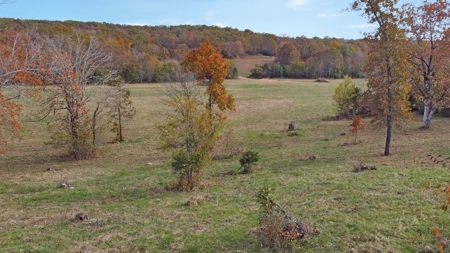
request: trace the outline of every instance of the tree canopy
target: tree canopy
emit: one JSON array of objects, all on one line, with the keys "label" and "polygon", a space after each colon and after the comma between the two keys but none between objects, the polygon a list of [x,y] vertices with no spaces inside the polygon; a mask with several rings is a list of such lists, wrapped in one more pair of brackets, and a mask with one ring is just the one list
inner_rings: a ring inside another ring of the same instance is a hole
[{"label": "tree canopy", "polygon": [[410,116],[410,105],[408,100],[409,90],[409,86],[407,82],[406,38],[403,30],[398,27],[398,10],[395,6],[398,0],[357,0],[352,4],[352,9],[358,11],[362,11],[369,22],[377,25],[376,31],[370,34],[365,34],[369,42],[370,49],[368,53],[368,58],[364,69],[368,77],[368,90],[364,96],[366,104],[371,108],[371,112],[373,117],[372,122],[379,125],[383,125],[387,128],[384,154],[389,156],[393,125]]},{"label": "tree canopy", "polygon": [[235,101],[233,95],[229,94],[224,85],[224,82],[227,75],[228,66],[225,60],[219,52],[212,46],[210,41],[208,39],[196,49],[186,54],[185,59],[182,64],[186,66],[189,70],[195,73],[197,81],[201,84],[206,82],[207,88],[206,93],[209,95],[208,106],[210,112],[213,104],[217,104],[220,110],[230,109],[231,110],[235,110]]}]

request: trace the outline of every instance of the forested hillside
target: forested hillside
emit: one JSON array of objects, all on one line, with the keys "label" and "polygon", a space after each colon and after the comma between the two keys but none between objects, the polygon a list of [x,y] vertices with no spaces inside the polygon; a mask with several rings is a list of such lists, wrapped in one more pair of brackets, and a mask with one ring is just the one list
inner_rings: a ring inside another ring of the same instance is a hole
[{"label": "forested hillside", "polygon": [[3,18],[0,21],[1,32],[26,30],[35,31],[46,36],[53,37],[78,33],[88,36],[97,37],[105,48],[113,53],[114,60],[112,68],[124,78],[128,83],[151,82],[158,82],[165,81],[173,63],[180,60],[190,50],[197,48],[204,40],[209,39],[214,47],[218,49],[225,58],[232,59],[240,58],[246,55],[263,55],[276,57],[274,63],[257,67],[252,70],[253,76],[257,78],[262,77],[315,78],[321,77],[330,78],[338,78],[348,75],[354,77],[363,77],[362,68],[368,48],[364,40],[351,40],[332,38],[313,38],[299,37],[293,38],[264,33],[256,33],[249,30],[242,31],[231,28],[222,28],[215,26],[194,26],[190,25],[168,26],[138,26],[91,22],[26,20]]}]

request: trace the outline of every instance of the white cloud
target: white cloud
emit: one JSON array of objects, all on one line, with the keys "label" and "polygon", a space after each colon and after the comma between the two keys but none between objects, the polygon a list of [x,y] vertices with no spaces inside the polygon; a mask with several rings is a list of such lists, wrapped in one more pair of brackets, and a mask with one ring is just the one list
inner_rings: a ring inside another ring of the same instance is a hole
[{"label": "white cloud", "polygon": [[286,5],[289,7],[297,8],[303,6],[307,4],[308,0],[294,0],[290,2]]},{"label": "white cloud", "polygon": [[175,18],[170,18],[166,19],[160,20],[160,23],[164,24],[171,23],[176,23],[177,21],[177,19]]},{"label": "white cloud", "polygon": [[367,28],[377,26],[374,24],[360,24],[362,25],[358,25],[346,26],[346,28],[352,29],[356,29]]},{"label": "white cloud", "polygon": [[213,25],[216,26],[223,28],[227,26],[226,25],[220,22],[214,22]]},{"label": "white cloud", "polygon": [[125,23],[126,25],[139,26],[147,26],[150,24],[146,23],[137,21],[138,22],[129,22]]},{"label": "white cloud", "polygon": [[210,11],[208,12],[207,12],[204,18],[204,20],[210,23],[215,26],[221,27],[222,28],[227,26],[224,23],[216,21],[216,17],[218,13],[214,11]]}]

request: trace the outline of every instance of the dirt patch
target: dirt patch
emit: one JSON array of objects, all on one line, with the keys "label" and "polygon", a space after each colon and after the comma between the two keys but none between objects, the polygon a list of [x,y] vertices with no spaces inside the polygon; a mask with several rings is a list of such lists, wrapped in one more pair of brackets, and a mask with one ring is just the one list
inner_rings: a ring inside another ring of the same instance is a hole
[{"label": "dirt patch", "polygon": [[201,196],[193,197],[186,202],[185,206],[199,205],[197,204],[207,201],[209,197],[208,195],[203,195],[205,196]]}]

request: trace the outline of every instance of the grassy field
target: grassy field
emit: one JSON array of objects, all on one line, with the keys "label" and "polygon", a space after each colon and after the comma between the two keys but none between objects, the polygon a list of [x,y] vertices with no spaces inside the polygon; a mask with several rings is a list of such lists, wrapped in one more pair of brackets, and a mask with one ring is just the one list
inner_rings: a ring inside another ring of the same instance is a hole
[{"label": "grassy field", "polygon": [[238,58],[234,59],[234,61],[238,70],[239,75],[247,77],[250,76],[251,72],[250,70],[256,66],[254,65],[258,65],[262,66],[266,63],[270,65],[273,64],[275,58],[270,56],[258,55],[246,55],[246,56],[242,58]]},{"label": "grassy field", "polygon": [[[362,143],[355,145],[343,145],[352,140],[348,130],[351,121],[330,121],[334,113],[331,97],[339,80],[327,84],[304,80],[260,80],[240,79],[226,82],[227,89],[236,97],[237,111],[228,113],[229,123],[239,141],[246,150],[259,151],[261,158],[251,175],[219,176],[221,172],[239,169],[238,157],[216,161],[203,172],[202,186],[191,192],[180,193],[165,189],[177,180],[170,167],[170,153],[162,153],[156,126],[165,121],[169,108],[164,105],[160,86],[153,84],[131,85],[132,97],[138,112],[136,119],[125,124],[125,143],[104,145],[98,158],[85,161],[61,160],[63,152],[43,143],[49,140],[45,123],[27,121],[30,109],[25,107],[23,141],[9,143],[10,152],[0,156],[0,252],[271,252],[260,244],[255,232],[258,227],[259,206],[254,194],[265,185],[274,189],[274,199],[293,215],[319,232],[316,236],[305,239],[297,252],[437,252],[437,241],[431,233],[432,226],[438,228],[443,236],[450,237],[450,213],[440,209],[444,195],[441,187],[449,181],[449,168],[431,163],[428,154],[450,156],[450,119],[435,117],[430,131],[419,130],[420,118],[415,118],[402,129],[395,128],[392,145],[392,156],[382,156],[384,145],[384,130],[376,130],[369,127],[359,135]],[[374,166],[376,170],[354,173],[352,165],[359,162]],[[184,205],[191,197],[210,196],[206,202],[191,206]],[[90,222],[74,222],[75,213],[88,212]],[[295,121],[298,135],[289,137],[286,130],[290,121]],[[58,188],[63,181],[69,181],[73,188]],[[316,160],[308,159],[313,154]]]}]

